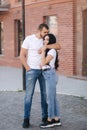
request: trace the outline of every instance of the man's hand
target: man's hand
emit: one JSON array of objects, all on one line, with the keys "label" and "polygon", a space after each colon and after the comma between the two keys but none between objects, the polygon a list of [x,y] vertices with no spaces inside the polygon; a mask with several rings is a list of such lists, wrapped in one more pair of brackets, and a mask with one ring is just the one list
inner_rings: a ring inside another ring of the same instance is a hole
[{"label": "man's hand", "polygon": [[27,72],[28,70],[29,72],[30,68],[27,64],[26,69]]}]

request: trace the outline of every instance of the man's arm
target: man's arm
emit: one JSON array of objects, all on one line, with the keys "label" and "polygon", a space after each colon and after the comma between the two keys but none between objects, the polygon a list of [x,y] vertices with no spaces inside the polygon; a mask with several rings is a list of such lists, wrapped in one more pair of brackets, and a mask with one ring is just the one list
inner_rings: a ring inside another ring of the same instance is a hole
[{"label": "man's arm", "polygon": [[20,55],[20,59],[23,66],[25,67],[26,71],[30,70],[30,68],[27,63],[27,49],[21,48]]},{"label": "man's arm", "polygon": [[47,50],[48,49],[53,49],[60,50],[61,48],[60,44],[58,43],[54,43],[56,44],[46,45]]}]

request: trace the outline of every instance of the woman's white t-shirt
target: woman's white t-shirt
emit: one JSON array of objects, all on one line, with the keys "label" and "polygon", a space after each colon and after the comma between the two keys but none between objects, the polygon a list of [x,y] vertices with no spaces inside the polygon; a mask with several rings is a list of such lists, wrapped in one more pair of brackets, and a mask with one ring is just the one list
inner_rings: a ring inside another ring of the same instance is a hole
[{"label": "woman's white t-shirt", "polygon": [[49,65],[52,67],[50,68],[55,68],[55,64],[56,56],[56,50],[54,49],[52,49],[48,51],[47,55],[51,55],[53,58],[49,63]]},{"label": "woman's white t-shirt", "polygon": [[53,58],[49,63],[48,65],[44,65],[42,68],[44,71],[44,69],[55,68],[55,64],[56,56],[56,50],[54,49],[52,49],[48,51],[47,55],[51,55]]}]

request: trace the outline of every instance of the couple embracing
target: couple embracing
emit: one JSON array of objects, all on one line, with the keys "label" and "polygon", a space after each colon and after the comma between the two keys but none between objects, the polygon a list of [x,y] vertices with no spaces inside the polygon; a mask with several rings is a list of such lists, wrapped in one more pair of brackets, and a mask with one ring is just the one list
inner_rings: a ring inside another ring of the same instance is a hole
[{"label": "couple embracing", "polygon": [[32,101],[33,96],[35,88],[35,85],[37,80],[39,81],[41,97],[42,118],[42,124],[40,124],[40,128],[47,128],[61,125],[60,118],[59,107],[57,99],[56,90],[56,88],[58,77],[56,70],[58,66],[58,54],[57,50],[60,50],[60,44],[56,43],[56,38],[53,34],[49,34],[49,28],[47,24],[41,23],[38,28],[38,32],[35,34],[27,36],[23,42],[21,49],[20,55],[20,59],[22,63],[26,70],[26,89],[24,103],[24,113],[23,128],[28,128],[30,125],[30,116]]}]

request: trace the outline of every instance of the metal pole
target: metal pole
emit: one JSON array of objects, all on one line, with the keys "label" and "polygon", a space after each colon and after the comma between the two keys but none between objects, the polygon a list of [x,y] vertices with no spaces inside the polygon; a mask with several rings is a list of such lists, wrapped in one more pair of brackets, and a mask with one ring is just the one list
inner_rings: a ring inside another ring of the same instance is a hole
[{"label": "metal pole", "polygon": [[[26,39],[25,38],[25,0],[22,0],[22,40]],[[23,90],[27,89],[26,88],[26,71],[24,67],[23,68]]]},{"label": "metal pole", "polygon": [[2,46],[1,35],[1,29],[2,31],[1,25],[1,21],[0,24],[0,54],[2,54]]}]

